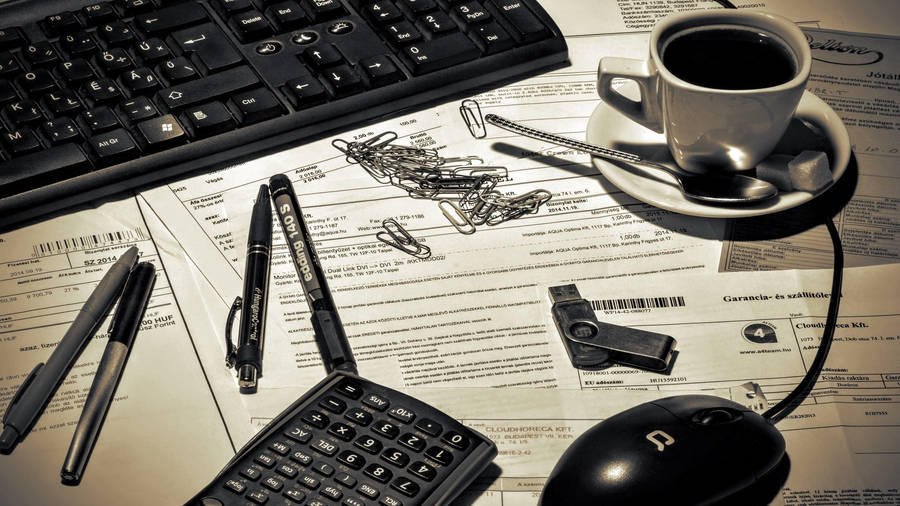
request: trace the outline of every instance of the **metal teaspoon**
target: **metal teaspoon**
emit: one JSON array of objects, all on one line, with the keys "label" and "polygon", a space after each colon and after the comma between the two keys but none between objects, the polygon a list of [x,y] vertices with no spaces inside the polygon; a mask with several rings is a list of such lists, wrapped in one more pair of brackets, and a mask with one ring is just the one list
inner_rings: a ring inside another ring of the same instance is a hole
[{"label": "metal teaspoon", "polygon": [[604,159],[643,165],[664,171],[673,176],[677,181],[682,192],[686,197],[702,201],[720,204],[745,204],[764,200],[777,196],[778,189],[770,183],[756,178],[735,174],[724,175],[716,174],[694,175],[680,172],[661,164],[643,159],[636,155],[590,144],[560,136],[519,124],[494,114],[488,114],[484,117],[486,122],[507,130],[524,136],[583,151]]}]

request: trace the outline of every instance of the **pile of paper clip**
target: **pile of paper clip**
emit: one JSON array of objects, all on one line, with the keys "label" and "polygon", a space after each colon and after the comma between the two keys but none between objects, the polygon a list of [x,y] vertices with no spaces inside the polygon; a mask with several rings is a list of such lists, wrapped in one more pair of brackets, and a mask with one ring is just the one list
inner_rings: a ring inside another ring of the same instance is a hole
[{"label": "pile of paper clip", "polygon": [[398,138],[397,133],[388,131],[362,142],[349,142],[339,139],[333,141],[331,145],[346,154],[347,162],[359,164],[377,181],[403,189],[413,198],[437,200],[444,215],[461,234],[473,234],[479,224],[494,225],[528,214],[537,213],[541,205],[550,200],[550,191],[540,189],[516,196],[505,196],[496,189],[497,183],[509,179],[506,167],[475,165],[483,160],[475,156],[446,158],[439,156],[436,150],[390,144]]}]

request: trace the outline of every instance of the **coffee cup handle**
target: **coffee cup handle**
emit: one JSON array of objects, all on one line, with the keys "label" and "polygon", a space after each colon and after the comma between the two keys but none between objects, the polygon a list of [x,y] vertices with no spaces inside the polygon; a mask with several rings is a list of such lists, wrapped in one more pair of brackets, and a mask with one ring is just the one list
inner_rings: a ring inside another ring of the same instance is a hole
[{"label": "coffee cup handle", "polygon": [[[651,69],[648,61],[644,60],[614,57],[605,57],[600,60],[598,68],[598,76],[597,87],[599,95],[607,104],[638,123],[658,133],[663,133],[659,104],[655,85],[656,71]],[[612,81],[616,78],[622,78],[634,81],[638,85],[641,96],[640,101],[635,101],[612,89]]]}]

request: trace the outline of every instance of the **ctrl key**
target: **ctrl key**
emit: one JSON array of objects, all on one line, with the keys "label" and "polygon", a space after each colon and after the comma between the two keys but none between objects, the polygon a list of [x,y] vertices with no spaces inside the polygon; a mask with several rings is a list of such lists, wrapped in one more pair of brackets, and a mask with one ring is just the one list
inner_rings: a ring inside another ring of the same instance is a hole
[{"label": "ctrl key", "polygon": [[92,151],[97,158],[99,164],[105,166],[112,165],[126,161],[139,156],[140,152],[138,146],[125,129],[120,128],[100,134],[90,137],[88,143]]}]

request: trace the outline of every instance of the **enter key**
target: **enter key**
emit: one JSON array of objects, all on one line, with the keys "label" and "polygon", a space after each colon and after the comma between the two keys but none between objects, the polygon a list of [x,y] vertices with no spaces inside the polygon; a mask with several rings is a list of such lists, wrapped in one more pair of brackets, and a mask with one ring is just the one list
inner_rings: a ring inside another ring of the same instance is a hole
[{"label": "enter key", "polygon": [[207,23],[174,32],[170,37],[175,44],[185,53],[189,54],[193,62],[198,65],[207,75],[238,64],[242,62],[242,58],[240,54],[231,44],[225,35],[217,26]]}]

